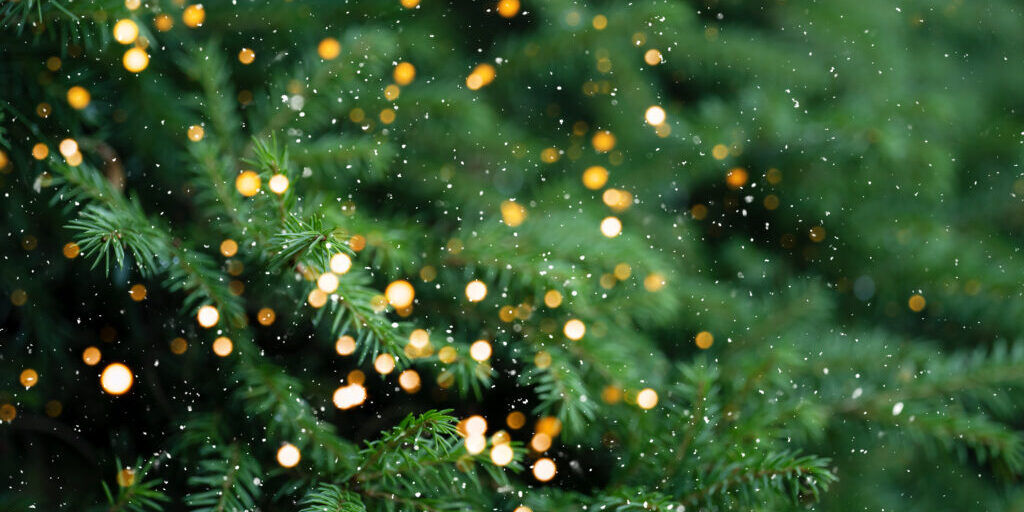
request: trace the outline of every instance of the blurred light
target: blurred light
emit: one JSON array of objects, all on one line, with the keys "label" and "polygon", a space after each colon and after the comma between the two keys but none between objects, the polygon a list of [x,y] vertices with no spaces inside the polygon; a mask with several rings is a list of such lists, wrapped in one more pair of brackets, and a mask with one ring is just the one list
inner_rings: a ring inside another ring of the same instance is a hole
[{"label": "blurred light", "polygon": [[121,363],[112,363],[105,368],[102,373],[100,378],[101,386],[105,392],[114,395],[120,395],[125,393],[131,388],[133,381],[133,377],[129,368]]}]

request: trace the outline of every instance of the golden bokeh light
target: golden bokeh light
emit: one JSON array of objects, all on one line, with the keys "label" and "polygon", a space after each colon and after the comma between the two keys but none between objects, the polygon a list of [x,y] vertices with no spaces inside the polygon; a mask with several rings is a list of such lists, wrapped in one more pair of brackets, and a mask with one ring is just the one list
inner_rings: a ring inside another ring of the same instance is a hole
[{"label": "golden bokeh light", "polygon": [[139,32],[138,26],[133,20],[127,19],[120,20],[114,25],[113,32],[114,39],[118,42],[125,45],[133,43],[138,38]]},{"label": "golden bokeh light", "polygon": [[283,174],[278,173],[273,175],[268,182],[268,187],[274,194],[280,195],[285,193],[289,187],[289,179]]},{"label": "golden bokeh light", "polygon": [[393,72],[393,78],[397,85],[404,86],[410,84],[414,79],[416,75],[415,67],[411,63],[405,62],[399,62],[396,66]]},{"label": "golden bokeh light", "polygon": [[659,64],[663,62],[663,58],[662,54],[659,50],[655,49],[648,49],[644,54],[643,58],[645,63],[650,66],[654,66]]},{"label": "golden bokeh light", "polygon": [[191,125],[187,131],[187,137],[190,141],[195,142],[199,142],[204,138],[205,132],[204,128],[199,125]]},{"label": "golden bokeh light", "polygon": [[553,460],[549,458],[542,458],[537,460],[534,464],[532,471],[533,474],[536,479],[541,482],[546,482],[551,480],[556,475],[557,469]]},{"label": "golden bokeh light", "polygon": [[465,419],[464,428],[467,436],[484,436],[487,430],[487,422],[481,415],[473,415]]},{"label": "golden bokeh light", "polygon": [[318,45],[317,50],[320,57],[325,60],[332,60],[338,57],[341,51],[341,46],[339,41],[332,37],[328,37],[321,40]]},{"label": "golden bokeh light", "polygon": [[712,155],[714,159],[718,160],[722,160],[726,158],[729,154],[729,150],[727,146],[723,144],[715,144],[712,149]]},{"label": "golden bokeh light", "polygon": [[183,337],[177,337],[170,341],[170,349],[173,354],[178,355],[182,355],[187,351],[188,347],[188,343]]},{"label": "golden bokeh light", "polygon": [[922,295],[918,294],[913,294],[908,301],[908,306],[912,311],[917,312],[922,312],[926,305],[926,300]]},{"label": "golden bokeh light", "polygon": [[374,361],[374,369],[379,373],[383,375],[390,374],[395,368],[395,359],[390,353],[383,353],[378,355]]},{"label": "golden bokeh light", "polygon": [[388,302],[395,308],[405,308],[411,306],[414,300],[415,294],[414,288],[408,281],[402,280],[396,280],[387,286],[385,292],[385,296]]},{"label": "golden bokeh light", "polygon": [[351,355],[356,350],[356,340],[351,336],[347,335],[343,335],[336,340],[335,347],[337,355],[346,356]]},{"label": "golden bokeh light", "polygon": [[714,341],[714,337],[710,332],[706,331],[700,331],[695,337],[695,343],[698,348],[703,349],[707,349],[711,347]]},{"label": "golden bokeh light", "polygon": [[415,348],[420,349],[426,347],[429,343],[429,334],[426,330],[422,329],[415,329],[410,333],[409,340],[410,344]]},{"label": "golden bokeh light", "polygon": [[37,143],[33,146],[32,153],[33,158],[38,160],[42,160],[46,158],[49,154],[49,149],[47,145],[43,143]]},{"label": "golden bokeh light", "polygon": [[519,12],[520,6],[520,0],[499,0],[497,7],[498,14],[505,18],[512,18]]},{"label": "golden bokeh light", "polygon": [[23,370],[19,376],[19,381],[21,385],[27,388],[31,388],[38,383],[38,373],[33,368],[28,368]]},{"label": "golden bokeh light", "polygon": [[421,379],[419,373],[412,369],[408,369],[401,372],[398,379],[400,387],[405,391],[409,393],[414,393],[420,390],[421,384]]},{"label": "golden bokeh light", "polygon": [[202,4],[194,4],[187,7],[186,8],[183,13],[182,18],[185,25],[191,28],[201,27],[205,20],[206,14]]},{"label": "golden bokeh light", "polygon": [[736,167],[727,172],[726,179],[727,186],[731,189],[738,189],[744,186],[747,182],[749,178],[748,172],[744,169],[739,167]]},{"label": "golden bokeh light", "polygon": [[602,220],[600,226],[600,230],[605,237],[612,238],[616,237],[621,234],[622,226],[621,222],[617,217],[609,216]]},{"label": "golden bokeh light", "polygon": [[599,189],[606,184],[609,176],[609,172],[605,167],[599,166],[591,166],[585,170],[582,176],[582,181],[586,188],[593,190]]},{"label": "golden bokeh light", "polygon": [[466,86],[472,90],[477,90],[493,82],[496,76],[496,69],[490,64],[486,63],[482,63],[477,66],[474,69],[466,78]]},{"label": "golden bokeh light", "polygon": [[111,363],[102,371],[100,379],[102,389],[106,392],[113,395],[121,395],[127,392],[131,388],[133,381],[133,376],[131,370],[125,365],[121,363]]},{"label": "golden bokeh light", "polygon": [[667,118],[665,110],[659,106],[650,106],[645,112],[645,121],[652,126],[657,126],[663,124]]},{"label": "golden bokeh light", "polygon": [[97,347],[93,346],[89,346],[83,351],[82,355],[82,359],[85,364],[89,366],[93,366],[99,363],[101,359],[101,351]]},{"label": "golden bokeh light", "polygon": [[307,296],[307,301],[310,305],[312,307],[317,309],[323,307],[326,303],[328,299],[328,294],[317,288],[312,289]]},{"label": "golden bokeh light", "polygon": [[490,454],[490,458],[495,465],[501,466],[505,466],[512,462],[514,458],[514,452],[511,446],[505,442],[501,444],[498,444],[492,447]]},{"label": "golden bokeh light", "polygon": [[405,8],[407,9],[411,9],[416,7],[420,4],[420,0],[400,0],[400,4]]},{"label": "golden bokeh light", "polygon": [[445,346],[440,349],[438,353],[438,357],[439,361],[445,364],[450,364],[457,359],[457,352],[455,348],[451,346]]},{"label": "golden bokeh light", "polygon": [[149,56],[144,49],[136,47],[127,50],[123,56],[123,65],[126,70],[135,73],[139,73],[148,67],[149,61]]},{"label": "golden bokeh light", "polygon": [[338,276],[332,272],[326,272],[321,274],[317,280],[317,286],[322,292],[330,294],[337,290],[340,282]]},{"label": "golden bokeh light", "polygon": [[658,395],[652,388],[645,388],[638,393],[637,398],[637,405],[643,409],[648,410],[656,406],[658,402]]},{"label": "golden bokeh light", "polygon": [[79,147],[77,141],[72,138],[66,138],[61,141],[58,146],[59,151],[63,157],[70,157],[74,154],[78,152]]},{"label": "golden bokeh light", "polygon": [[296,466],[301,460],[301,454],[298,448],[294,445],[290,443],[285,443],[278,449],[276,457],[279,464],[280,465],[285,468],[291,468]]},{"label": "golden bokeh light", "polygon": [[644,287],[647,291],[652,292],[656,292],[662,289],[666,282],[665,277],[660,274],[656,273],[651,273],[646,276],[644,280]]},{"label": "golden bokeh light", "polygon": [[511,429],[516,430],[520,429],[525,425],[526,419],[525,414],[519,411],[513,411],[508,414],[506,418],[506,423]]},{"label": "golden bokeh light", "polygon": [[236,178],[235,185],[238,192],[246,197],[252,197],[259,193],[261,186],[261,178],[255,171],[247,170],[239,174]]},{"label": "golden bokeh light", "polygon": [[486,447],[487,442],[485,437],[482,435],[471,435],[466,438],[464,442],[467,452],[473,455],[476,455],[483,452]]},{"label": "golden bokeh light", "polygon": [[248,48],[242,48],[238,54],[238,61],[245,65],[248,65],[254,62],[255,58],[255,53],[252,49]]},{"label": "golden bokeh light", "polygon": [[331,271],[337,274],[345,274],[351,269],[352,261],[348,255],[344,253],[336,253],[331,258],[329,264]]},{"label": "golden bokeh light", "polygon": [[487,296],[487,287],[481,280],[473,280],[467,284],[465,291],[465,295],[470,302],[480,302]]},{"label": "golden bokeh light", "polygon": [[215,339],[212,346],[212,349],[215,354],[220,357],[225,357],[230,355],[233,350],[233,342],[228,337],[222,336]]},{"label": "golden bokeh light", "polygon": [[353,382],[348,385],[337,388],[333,395],[332,400],[334,404],[338,409],[345,410],[358,406],[365,402],[367,395],[365,387],[360,383]]},{"label": "golden bokeh light", "polygon": [[562,303],[563,299],[562,295],[559,291],[555,290],[548,290],[545,294],[543,299],[546,306],[553,309],[559,307]]},{"label": "golden bokeh light", "polygon": [[238,251],[238,243],[231,239],[226,239],[221,242],[219,247],[220,253],[225,257],[232,257],[236,255]]},{"label": "golden bokeh light", "polygon": [[208,305],[200,307],[197,313],[197,321],[203,328],[210,328],[217,324],[219,320],[219,312],[215,307]]},{"label": "golden bokeh light", "polygon": [[81,110],[87,107],[91,100],[91,96],[88,90],[80,86],[72,86],[67,93],[67,101],[71,107],[77,110]]},{"label": "golden bokeh light", "polygon": [[612,150],[616,144],[616,137],[609,131],[605,130],[603,131],[599,131],[593,135],[591,142],[593,147],[596,151],[604,153]]},{"label": "golden bokeh light", "polygon": [[146,287],[142,284],[134,284],[129,290],[129,295],[131,299],[136,302],[140,302],[144,300],[147,296],[147,291]]},{"label": "golden bokeh light", "polygon": [[473,343],[470,348],[470,355],[475,361],[482,362],[487,360],[491,357],[492,351],[492,345],[486,340],[478,340]]},{"label": "golden bokeh light", "polygon": [[502,202],[501,207],[501,212],[504,223],[511,227],[516,227],[522,224],[526,218],[527,214],[525,207],[518,203],[510,200]]},{"label": "golden bokeh light", "polygon": [[167,14],[158,14],[154,19],[154,26],[158,31],[162,32],[166,32],[173,28],[174,23],[173,18]]}]

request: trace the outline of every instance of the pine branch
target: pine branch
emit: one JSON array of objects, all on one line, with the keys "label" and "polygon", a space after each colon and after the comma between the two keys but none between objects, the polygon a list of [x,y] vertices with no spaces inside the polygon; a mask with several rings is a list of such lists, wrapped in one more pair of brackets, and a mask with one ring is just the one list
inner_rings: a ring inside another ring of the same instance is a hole
[{"label": "pine branch", "polygon": [[810,494],[817,498],[836,478],[827,468],[828,460],[814,456],[799,457],[789,452],[768,453],[759,459],[748,458],[732,463],[716,463],[701,474],[699,479],[700,487],[682,496],[681,500],[684,505],[710,504],[715,501],[722,503],[740,503],[755,504],[758,500],[757,493],[770,490],[783,496],[788,495],[795,503],[801,494]]},{"label": "pine branch", "polygon": [[305,506],[299,512],[365,512],[366,508],[358,494],[343,490],[338,486],[331,484],[321,483],[314,489],[307,493],[300,503]]},{"label": "pine branch", "polygon": [[[110,506],[106,512],[116,512],[127,511],[132,512],[163,511],[163,506],[160,502],[170,502],[170,497],[154,488],[164,483],[162,479],[146,478],[156,462],[164,454],[160,454],[143,463],[141,459],[137,461],[136,468],[129,469],[131,475],[127,482],[121,481],[122,467],[120,460],[117,460],[117,472],[118,478],[116,498],[111,492],[105,480],[102,484]],[[129,485],[120,485],[125,482]]]},{"label": "pine branch", "polygon": [[237,441],[225,446],[210,445],[200,448],[199,454],[202,458],[199,462],[194,475],[188,479],[189,485],[199,489],[185,497],[185,502],[197,512],[222,512],[254,509],[261,494],[261,489],[256,483],[263,474],[257,461]]}]

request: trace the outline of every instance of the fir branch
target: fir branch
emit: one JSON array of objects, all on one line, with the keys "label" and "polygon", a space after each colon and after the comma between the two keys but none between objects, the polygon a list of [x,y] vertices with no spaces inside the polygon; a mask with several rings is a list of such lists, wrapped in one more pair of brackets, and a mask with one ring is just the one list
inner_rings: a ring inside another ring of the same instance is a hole
[{"label": "fir branch", "polygon": [[300,503],[305,506],[299,512],[365,512],[366,508],[358,494],[343,490],[337,485],[322,483],[306,494]]},{"label": "fir branch", "polygon": [[795,503],[801,493],[810,494],[817,498],[836,478],[832,472],[827,469],[828,459],[812,456],[799,457],[789,452],[767,453],[758,459],[752,457],[729,463],[716,463],[701,473],[699,480],[701,486],[681,496],[681,502],[685,505],[697,505],[714,501],[730,503],[737,502],[751,504],[758,502],[757,492],[771,490],[783,496],[789,496]]},{"label": "fir branch", "polygon": [[185,497],[185,502],[197,512],[221,512],[254,509],[261,494],[261,489],[257,483],[263,474],[257,461],[237,441],[225,446],[210,445],[201,447],[199,453],[201,458],[193,475],[188,480],[189,485],[199,489]]},{"label": "fir branch", "polygon": [[164,454],[160,454],[143,463],[140,458],[136,465],[136,469],[129,469],[132,473],[127,485],[121,485],[120,476],[123,469],[121,462],[117,459],[117,473],[118,477],[116,498],[105,481],[102,484],[110,506],[106,512],[118,512],[125,511],[132,512],[163,511],[163,505],[159,502],[167,502],[171,499],[164,493],[154,488],[164,483],[161,479],[147,478],[154,465]]}]

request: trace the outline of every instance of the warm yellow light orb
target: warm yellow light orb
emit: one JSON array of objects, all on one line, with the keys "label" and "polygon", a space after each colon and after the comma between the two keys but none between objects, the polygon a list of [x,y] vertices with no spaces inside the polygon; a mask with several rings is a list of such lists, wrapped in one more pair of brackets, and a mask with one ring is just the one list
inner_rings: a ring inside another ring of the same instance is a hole
[{"label": "warm yellow light orb", "polygon": [[72,108],[79,110],[86,108],[90,102],[91,96],[89,92],[84,88],[80,86],[72,86],[67,93],[67,101]]},{"label": "warm yellow light orb", "polygon": [[38,143],[33,146],[32,153],[32,157],[38,160],[42,160],[46,158],[49,154],[49,149],[47,145],[43,143]]},{"label": "warm yellow light orb", "polygon": [[485,340],[478,340],[471,345],[470,350],[470,354],[473,359],[479,362],[483,362],[490,358],[492,351],[491,344]]},{"label": "warm yellow light orb", "polygon": [[193,142],[201,141],[204,137],[205,131],[203,127],[198,125],[193,125],[188,128],[187,135],[188,139]]},{"label": "warm yellow light orb", "polygon": [[664,123],[666,119],[666,112],[661,106],[650,106],[645,113],[645,119],[647,123],[653,126],[657,126]]},{"label": "warm yellow light orb", "polygon": [[400,4],[406,9],[410,9],[414,8],[418,6],[420,2],[420,0],[400,0]]},{"label": "warm yellow light orb", "polygon": [[325,293],[332,293],[337,290],[339,283],[338,276],[332,272],[324,272],[317,280],[317,287]]},{"label": "warm yellow light orb", "polygon": [[699,349],[707,349],[711,347],[713,343],[714,339],[713,335],[707,331],[701,331],[696,335],[695,339],[695,343]]},{"label": "warm yellow light orb", "polygon": [[650,49],[645,52],[644,56],[644,60],[647,65],[653,66],[657,65],[661,63],[663,59],[662,55],[660,51],[656,49]]},{"label": "warm yellow light orb", "polygon": [[344,253],[337,253],[332,256],[329,263],[332,271],[337,274],[345,274],[351,269],[352,261],[348,255]]},{"label": "warm yellow light orb", "polygon": [[530,446],[533,451],[540,453],[547,451],[552,446],[552,437],[544,432],[537,432],[531,439]]},{"label": "warm yellow light orb", "polygon": [[600,226],[600,230],[604,236],[611,238],[617,237],[621,233],[622,227],[621,221],[617,217],[610,216],[602,220]]},{"label": "warm yellow light orb", "polygon": [[749,177],[747,171],[737,166],[729,171],[726,176],[726,182],[729,188],[734,189],[739,189],[747,183]]},{"label": "warm yellow light orb", "polygon": [[276,319],[276,313],[273,309],[268,307],[264,307],[259,310],[257,314],[257,320],[260,325],[267,326],[272,325]]},{"label": "warm yellow light orb", "polygon": [[248,48],[242,48],[239,52],[238,59],[242,64],[247,65],[251,64],[255,59],[255,53],[252,49]]},{"label": "warm yellow light orb", "polygon": [[236,188],[239,193],[246,197],[253,197],[259,192],[261,185],[261,178],[255,171],[248,170],[239,174],[236,179]]},{"label": "warm yellow light orb", "polygon": [[352,336],[344,335],[339,337],[335,345],[336,351],[339,355],[344,356],[351,355],[356,350],[356,340]]},{"label": "warm yellow light orb", "polygon": [[717,160],[722,160],[726,158],[729,154],[729,150],[727,146],[723,144],[717,144],[712,147],[712,156]]},{"label": "warm yellow light orb", "polygon": [[439,361],[445,364],[449,364],[455,361],[458,357],[457,352],[455,348],[451,346],[445,346],[440,349],[438,353],[438,357]]},{"label": "warm yellow light orb", "polygon": [[154,19],[154,25],[157,30],[161,32],[165,32],[170,30],[174,24],[173,18],[166,14],[158,14]]},{"label": "warm yellow light orb", "polygon": [[275,174],[270,179],[268,183],[269,188],[274,194],[280,195],[286,192],[289,186],[289,179],[283,174]]},{"label": "warm yellow light orb", "polygon": [[399,309],[409,307],[413,302],[415,295],[414,289],[408,281],[402,280],[396,280],[388,285],[385,291],[385,296],[390,304],[394,307]]},{"label": "warm yellow light orb", "polygon": [[294,445],[290,443],[286,443],[280,447],[277,453],[277,460],[280,465],[285,468],[291,468],[297,465],[301,459],[301,454],[298,448]]},{"label": "warm yellow light orb", "polygon": [[144,70],[148,66],[149,60],[148,54],[141,48],[136,47],[126,51],[123,57],[123,65],[126,70],[134,73],[138,73]]},{"label": "warm yellow light orb", "polygon": [[58,147],[60,154],[67,158],[73,155],[78,152],[79,147],[76,141],[72,138],[62,139]]},{"label": "warm yellow light orb", "polygon": [[185,25],[191,28],[201,27],[205,19],[206,14],[202,4],[195,4],[189,6],[184,10],[182,18]]},{"label": "warm yellow light orb", "polygon": [[607,152],[613,149],[616,143],[616,137],[609,131],[606,130],[597,132],[591,139],[592,145],[597,152]]},{"label": "warm yellow light orb", "polygon": [[511,18],[517,14],[520,8],[520,0],[499,0],[497,7],[497,11],[502,17]]},{"label": "warm yellow light orb", "polygon": [[328,294],[327,294],[318,288],[313,288],[315,289],[311,290],[307,297],[307,301],[311,307],[315,308],[319,308],[324,306],[328,299]]},{"label": "warm yellow light orb", "polygon": [[80,251],[80,247],[75,243],[73,242],[69,242],[63,246],[62,251],[65,258],[69,259],[73,259],[79,255]]},{"label": "warm yellow light orb", "polygon": [[544,296],[544,302],[546,306],[553,309],[558,307],[561,305],[563,298],[561,293],[556,290],[548,290]]},{"label": "warm yellow light orb", "polygon": [[82,359],[85,364],[89,366],[93,366],[99,363],[101,359],[101,352],[98,348],[94,346],[90,346],[85,349],[82,354]]},{"label": "warm yellow light orb", "polygon": [[399,62],[396,66],[393,72],[393,76],[394,80],[398,85],[403,86],[407,85],[414,80],[416,73],[415,67],[411,63],[405,62]]},{"label": "warm yellow light orb", "polygon": [[637,398],[637,405],[643,409],[648,410],[656,406],[658,402],[658,395],[652,388],[645,388],[638,393]]},{"label": "warm yellow light orb", "polygon": [[504,223],[511,227],[516,227],[522,224],[526,217],[526,210],[524,206],[516,202],[510,200],[502,202],[501,207],[501,212]]},{"label": "warm yellow light orb", "polygon": [[529,507],[522,505],[514,509],[513,512],[533,512],[533,510]]},{"label": "warm yellow light orb", "polygon": [[563,331],[567,338],[575,341],[580,339],[585,335],[586,327],[584,323],[577,319],[571,319],[565,323]]},{"label": "warm yellow light orb", "polygon": [[411,332],[409,337],[410,343],[414,348],[421,349],[425,347],[429,344],[429,334],[426,330],[422,329],[416,329]]},{"label": "warm yellow light orb", "polygon": [[545,482],[549,481],[555,476],[557,469],[553,460],[549,458],[541,458],[536,461],[532,471],[534,476],[538,481]]},{"label": "warm yellow light orb", "polygon": [[332,398],[334,405],[339,409],[346,410],[360,405],[366,400],[367,396],[366,389],[359,383],[353,383],[348,385],[337,388]]},{"label": "warm yellow light orb", "polygon": [[480,302],[487,296],[487,287],[481,280],[474,280],[467,284],[465,291],[467,299],[471,302]]},{"label": "warm yellow light orb", "polygon": [[38,374],[35,370],[31,368],[27,368],[20,373],[19,380],[20,384],[26,388],[30,388],[38,383]]},{"label": "warm yellow light orb", "polygon": [[915,312],[922,312],[926,305],[926,300],[922,295],[918,294],[914,294],[908,301],[908,305],[911,310]]},{"label": "warm yellow light orb", "polygon": [[510,445],[506,443],[498,444],[492,447],[490,454],[491,459],[494,464],[500,466],[505,466],[512,462],[514,456],[514,452]]},{"label": "warm yellow light orb", "polygon": [[421,383],[421,379],[419,375],[415,370],[407,369],[399,374],[399,378],[398,379],[400,387],[405,391],[409,393],[414,393],[420,390]]},{"label": "warm yellow light orb", "polygon": [[496,75],[496,71],[494,67],[487,63],[482,63],[475,68],[466,79],[466,86],[472,90],[477,90],[491,83],[494,79]]},{"label": "warm yellow light orb", "polygon": [[188,347],[188,342],[184,338],[180,337],[175,337],[170,343],[170,348],[171,352],[177,355],[183,354],[187,351]]},{"label": "warm yellow light orb", "polygon": [[374,367],[377,372],[383,375],[390,374],[395,368],[395,359],[390,353],[383,353],[378,355],[374,362]]},{"label": "warm yellow light orb", "polygon": [[465,420],[464,429],[468,436],[483,436],[487,430],[487,422],[481,415],[473,415]]},{"label": "warm yellow light orb", "polygon": [[112,363],[105,368],[101,374],[101,386],[105,392],[114,395],[120,395],[125,393],[131,388],[133,381],[133,377],[132,373],[128,367],[121,363]]},{"label": "warm yellow light orb", "polygon": [[317,50],[320,57],[325,60],[332,60],[338,57],[341,51],[341,46],[338,40],[328,36],[319,42]]},{"label": "warm yellow light orb", "polygon": [[582,178],[583,184],[589,189],[596,190],[604,186],[607,182],[609,174],[607,169],[601,166],[591,166],[584,171]]},{"label": "warm yellow light orb", "polygon": [[227,337],[222,336],[215,339],[212,346],[212,350],[217,356],[224,357],[229,356],[233,349],[233,342]]},{"label": "warm yellow light orb", "polygon": [[217,324],[219,320],[219,312],[215,307],[208,305],[199,308],[197,315],[197,320],[200,325],[205,328],[210,328]]},{"label": "warm yellow light orb", "polygon": [[135,10],[139,8],[141,4],[141,0],[125,0],[125,7],[130,10]]},{"label": "warm yellow light orb", "polygon": [[133,21],[129,19],[122,19],[117,22],[114,27],[113,30],[114,39],[121,44],[131,44],[138,38],[139,32],[137,24]]},{"label": "warm yellow light orb", "polygon": [[136,302],[140,302],[146,298],[147,294],[147,288],[143,284],[139,283],[140,284],[135,284],[130,288],[129,293],[131,299]]},{"label": "warm yellow light orb", "polygon": [[486,447],[487,442],[485,437],[481,435],[471,435],[464,440],[467,452],[473,455],[476,455],[482,452]]},{"label": "warm yellow light orb", "polygon": [[226,257],[232,257],[236,254],[238,250],[238,246],[237,242],[231,239],[224,239],[220,245],[219,249],[222,255]]}]

